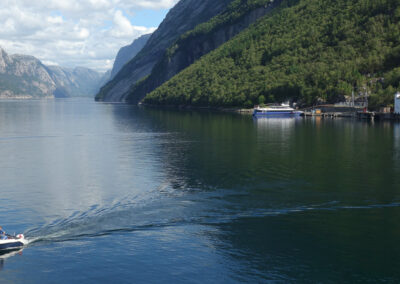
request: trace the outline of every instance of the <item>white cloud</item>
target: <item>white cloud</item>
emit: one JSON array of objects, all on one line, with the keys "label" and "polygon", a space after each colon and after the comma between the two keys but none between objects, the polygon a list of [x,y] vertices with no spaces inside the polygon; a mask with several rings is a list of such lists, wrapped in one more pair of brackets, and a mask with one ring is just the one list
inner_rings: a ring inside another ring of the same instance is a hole
[{"label": "white cloud", "polygon": [[47,21],[51,24],[62,24],[64,22],[62,17],[60,16],[49,16],[48,18],[47,16]]},{"label": "white cloud", "polygon": [[84,66],[104,71],[112,66],[114,58],[119,49],[141,35],[155,31],[156,26],[140,26],[130,21],[128,17],[143,9],[169,9],[179,0],[47,0],[0,0],[0,45],[10,53],[28,54],[50,63],[68,67]]},{"label": "white cloud", "polygon": [[122,11],[118,10],[117,10],[114,15],[113,23],[114,23],[113,27],[110,31],[110,34],[115,37],[132,37],[135,31],[135,28],[127,18],[123,15]]}]

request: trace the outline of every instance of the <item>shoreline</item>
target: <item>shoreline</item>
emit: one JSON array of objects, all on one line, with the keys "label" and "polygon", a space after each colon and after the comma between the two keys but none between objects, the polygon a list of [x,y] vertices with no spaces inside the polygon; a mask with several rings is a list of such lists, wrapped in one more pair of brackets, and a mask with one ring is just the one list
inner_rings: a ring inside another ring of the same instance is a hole
[{"label": "shoreline", "polygon": [[[313,113],[306,110],[310,110],[310,108],[303,109],[304,113],[302,116],[304,118],[316,117],[333,119],[338,118],[356,119],[363,120],[375,120],[379,121],[383,120],[392,121],[400,121],[400,114],[391,113],[371,112],[364,112],[360,109],[356,111],[353,108],[353,111],[329,111],[318,113]],[[207,111],[220,112],[233,113],[247,115],[252,115],[253,111],[253,108],[249,109],[230,107],[232,108],[218,107],[199,107],[187,105],[178,106],[174,105],[155,105],[140,103],[137,106],[158,109],[182,110],[185,111],[195,110],[200,111]],[[317,109],[319,107],[313,107]]]},{"label": "shoreline", "polygon": [[183,110],[186,111],[195,110],[204,111],[223,112],[234,113],[247,115],[251,115],[253,112],[253,108],[249,109],[230,107],[232,108],[216,107],[199,107],[187,105],[178,106],[174,105],[154,105],[142,103],[139,103],[138,106],[141,107],[145,107],[157,109]]},{"label": "shoreline", "polygon": [[13,100],[17,101],[34,100],[44,100],[42,99],[48,100],[52,100],[56,98],[54,97],[47,96],[43,97],[27,96],[14,96],[10,97],[4,96],[0,96],[0,101]]}]

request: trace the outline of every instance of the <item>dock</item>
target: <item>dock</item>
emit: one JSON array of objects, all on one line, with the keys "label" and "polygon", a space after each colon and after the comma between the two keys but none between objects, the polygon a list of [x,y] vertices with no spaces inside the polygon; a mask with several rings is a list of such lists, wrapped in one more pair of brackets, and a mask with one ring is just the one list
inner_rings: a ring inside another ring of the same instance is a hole
[{"label": "dock", "polygon": [[352,118],[356,117],[355,113],[343,112],[345,113],[339,112],[324,112],[318,113],[308,112],[304,112],[304,116],[307,117],[314,117],[333,118],[338,118],[343,117]]},{"label": "dock", "polygon": [[344,113],[340,112],[326,112],[316,113],[308,112],[304,112],[304,117],[311,117],[332,118],[330,119],[339,118],[355,118],[363,120],[374,120],[378,121],[382,120],[391,120],[400,121],[400,115],[392,113],[372,112],[371,111],[363,112],[359,111],[361,112],[355,112],[351,113],[347,112]]},{"label": "dock", "polygon": [[390,112],[390,108],[382,108],[381,111],[369,111],[365,108],[359,107],[339,107],[332,105],[321,105],[315,106],[302,110],[304,111],[303,117],[311,117],[332,118],[330,119],[339,118],[355,118],[363,120],[393,120],[400,121],[400,114],[396,114],[392,112]]},{"label": "dock", "polygon": [[361,111],[363,112],[357,112],[356,114],[357,118],[361,119],[374,120],[375,118],[375,112],[365,111]]}]

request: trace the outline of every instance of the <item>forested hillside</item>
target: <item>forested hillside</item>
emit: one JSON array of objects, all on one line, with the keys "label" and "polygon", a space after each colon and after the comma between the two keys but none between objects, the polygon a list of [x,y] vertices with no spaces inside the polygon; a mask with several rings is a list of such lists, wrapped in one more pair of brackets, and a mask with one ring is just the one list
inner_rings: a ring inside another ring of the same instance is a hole
[{"label": "forested hillside", "polygon": [[400,0],[284,0],[274,11],[214,51],[203,57],[145,97],[144,102],[150,104],[169,105],[218,106],[241,106],[249,107],[260,102],[280,102],[289,99],[305,105],[310,105],[317,102],[334,102],[339,101],[350,95],[353,89],[359,94],[364,93],[370,94],[370,105],[391,104],[395,90],[399,88],[400,76]]},{"label": "forested hillside", "polygon": [[224,11],[213,18],[209,21],[198,25],[192,30],[184,34],[166,51],[164,55],[155,66],[150,75],[136,84],[130,91],[125,101],[132,103],[136,103],[143,99],[146,94],[152,91],[197,60],[202,56],[217,48],[245,29],[251,24],[255,22],[261,17],[273,10],[276,5],[282,0],[271,1],[273,0],[255,0],[249,1],[235,0]]}]

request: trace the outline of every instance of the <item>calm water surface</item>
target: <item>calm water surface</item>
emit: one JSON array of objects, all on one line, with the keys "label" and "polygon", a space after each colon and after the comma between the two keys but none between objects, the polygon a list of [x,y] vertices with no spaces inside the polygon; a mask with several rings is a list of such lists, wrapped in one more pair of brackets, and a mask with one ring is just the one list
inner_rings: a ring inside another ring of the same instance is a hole
[{"label": "calm water surface", "polygon": [[82,99],[46,101],[0,101],[0,224],[10,233],[23,231],[32,243],[14,256],[0,255],[0,283],[72,283],[83,282],[142,283],[179,282],[202,283],[269,282],[279,283],[296,282],[400,282],[400,124],[362,122],[347,120],[253,120],[249,117],[230,114],[142,109],[123,105],[101,104]]}]

